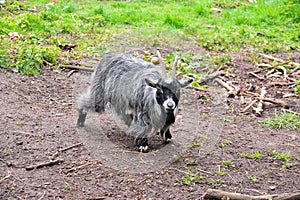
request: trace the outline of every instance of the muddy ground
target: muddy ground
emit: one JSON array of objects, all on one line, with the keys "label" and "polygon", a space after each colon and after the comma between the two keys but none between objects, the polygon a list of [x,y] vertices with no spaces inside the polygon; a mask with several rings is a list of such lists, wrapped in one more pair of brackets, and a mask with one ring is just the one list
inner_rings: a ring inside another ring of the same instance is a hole
[{"label": "muddy ground", "polygon": [[[1,199],[200,199],[208,188],[253,195],[272,194],[300,191],[300,135],[298,130],[275,129],[261,123],[265,118],[274,116],[275,111],[280,112],[282,105],[268,104],[260,118],[253,114],[251,109],[242,115],[240,111],[251,101],[251,97],[246,97],[243,103],[239,95],[233,98],[227,97],[225,92],[218,87],[199,91],[188,89],[184,91],[178,123],[174,128],[174,142],[164,147],[158,138],[153,138],[150,152],[148,157],[136,151],[130,137],[124,136],[122,128],[107,114],[102,116],[90,115],[86,129],[77,129],[75,125],[76,118],[75,99],[78,92],[78,84],[89,76],[85,73],[75,73],[70,76],[69,70],[58,72],[45,68],[39,77],[26,76],[6,71],[0,73],[0,195]],[[231,80],[243,90],[248,87],[250,82],[258,86],[253,92],[260,93],[260,88],[269,80],[261,80],[246,73],[257,69],[256,65],[248,60],[244,54],[232,54],[233,59],[227,69],[231,69],[229,74],[224,75],[223,80]],[[268,90],[267,97],[283,100],[288,103],[287,109],[300,113],[299,95],[283,99],[278,92],[291,90],[288,86],[276,85]],[[105,155],[105,151],[100,149],[107,144],[99,144],[84,137],[84,133],[104,136],[118,147],[113,156],[109,149],[106,154],[109,159],[103,160],[99,154]],[[182,131],[192,135],[189,145],[185,139],[177,153],[171,152],[172,148],[178,151],[176,140],[180,141]],[[286,161],[275,157],[275,153],[290,153],[291,158]],[[135,162],[127,168],[117,163],[131,159]],[[254,152],[261,152],[259,158],[246,158]],[[292,55],[294,61],[299,62],[299,52]],[[290,59],[291,55],[277,54],[277,57]],[[163,162],[157,158],[166,158],[167,162]],[[161,156],[164,151],[169,153]],[[124,160],[118,161],[121,156]],[[132,157],[138,158],[136,162]]]}]

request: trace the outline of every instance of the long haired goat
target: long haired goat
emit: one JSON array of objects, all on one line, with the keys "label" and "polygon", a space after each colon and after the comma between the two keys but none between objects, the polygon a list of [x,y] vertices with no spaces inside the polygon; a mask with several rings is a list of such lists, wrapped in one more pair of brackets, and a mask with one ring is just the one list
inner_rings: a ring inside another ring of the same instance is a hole
[{"label": "long haired goat", "polygon": [[[92,111],[100,113],[104,112],[108,104],[114,113],[129,127],[127,133],[135,137],[135,144],[142,152],[148,150],[148,137],[160,133],[165,144],[173,137],[169,130],[170,125],[174,123],[177,112],[180,95],[180,89],[187,86],[192,80],[181,82],[175,78],[175,72],[176,64],[174,64],[172,77],[167,77],[165,68],[162,69],[150,63],[129,55],[111,53],[105,55],[98,66],[93,73],[91,85],[86,93],[82,94],[79,100],[79,105],[77,125],[79,127],[83,126],[88,111]],[[160,61],[161,57],[158,51]]]}]

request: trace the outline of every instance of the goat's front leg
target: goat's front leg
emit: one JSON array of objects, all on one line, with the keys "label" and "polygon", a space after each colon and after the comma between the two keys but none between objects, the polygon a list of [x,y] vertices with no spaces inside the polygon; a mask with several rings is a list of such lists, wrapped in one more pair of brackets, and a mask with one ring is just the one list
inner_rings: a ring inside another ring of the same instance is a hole
[{"label": "goat's front leg", "polygon": [[161,130],[160,134],[161,132],[161,136],[164,144],[166,144],[170,142],[172,138],[172,137],[169,127],[171,126],[166,126]]}]

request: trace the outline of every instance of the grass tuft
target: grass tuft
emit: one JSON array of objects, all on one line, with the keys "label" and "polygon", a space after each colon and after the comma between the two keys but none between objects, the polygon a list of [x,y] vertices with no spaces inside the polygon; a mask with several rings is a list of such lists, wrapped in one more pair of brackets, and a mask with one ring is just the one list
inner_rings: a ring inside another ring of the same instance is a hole
[{"label": "grass tuft", "polygon": [[283,112],[278,115],[275,112],[275,117],[273,118],[268,118],[263,122],[266,124],[277,129],[285,128],[289,129],[298,130],[300,129],[300,116],[297,115],[293,113],[285,112]]},{"label": "grass tuft", "polygon": [[[134,1],[100,1],[96,0],[84,1],[55,1],[43,0],[39,1],[33,0],[22,1],[8,0],[0,6],[0,46],[1,52],[0,60],[1,68],[11,67],[22,73],[35,73],[43,66],[39,64],[29,64],[27,68],[21,65],[20,58],[29,59],[28,63],[41,63],[43,56],[32,57],[30,52],[38,51],[33,46],[27,51],[21,49],[28,45],[40,45],[41,51],[48,50],[58,61],[58,54],[64,58],[86,56],[91,57],[101,55],[104,51],[114,50],[114,44],[106,42],[112,37],[120,37],[124,47],[132,40],[138,41],[136,45],[153,47],[170,46],[175,49],[181,49],[187,38],[208,50],[225,52],[234,51],[240,51],[244,49],[259,52],[300,51],[300,39],[299,24],[300,8],[298,0],[268,1],[257,0],[254,4],[246,1],[236,1],[230,0],[215,2],[208,0],[199,1],[193,0],[189,1],[161,0],[150,1],[146,0]],[[55,37],[62,39],[66,43],[76,43],[77,47],[68,55],[64,52],[56,53],[51,53],[53,47],[46,46],[58,46],[50,41]],[[194,67],[190,67],[189,61],[183,58],[187,55],[182,55],[180,68],[181,72],[198,76]],[[225,65],[231,62],[230,56],[225,55],[215,60],[213,64],[220,65]],[[31,35],[36,35],[37,39],[42,37],[43,43],[32,42]],[[8,37],[11,32],[17,32],[21,37],[14,39]],[[217,14],[211,9],[216,7],[222,11]],[[294,91],[300,91],[297,86]],[[124,35],[129,36],[124,39]],[[196,86],[196,81],[192,84]]]}]

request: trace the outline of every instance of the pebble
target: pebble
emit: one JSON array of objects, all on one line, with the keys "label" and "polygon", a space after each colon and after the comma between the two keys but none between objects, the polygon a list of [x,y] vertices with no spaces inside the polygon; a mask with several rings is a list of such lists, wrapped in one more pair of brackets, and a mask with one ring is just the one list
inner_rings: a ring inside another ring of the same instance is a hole
[{"label": "pebble", "polygon": [[270,188],[269,186],[270,190],[274,190],[278,187],[276,186],[270,186]]}]

